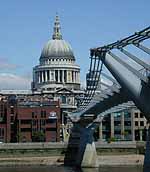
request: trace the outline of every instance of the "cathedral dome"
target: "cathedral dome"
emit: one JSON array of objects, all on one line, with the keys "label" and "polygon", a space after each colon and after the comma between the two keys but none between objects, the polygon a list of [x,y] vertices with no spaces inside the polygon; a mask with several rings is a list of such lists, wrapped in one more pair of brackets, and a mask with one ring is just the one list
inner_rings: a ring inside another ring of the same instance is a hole
[{"label": "cathedral dome", "polygon": [[75,60],[75,59],[71,46],[70,47],[69,43],[62,39],[62,36],[60,30],[60,24],[58,16],[57,15],[55,20],[54,27],[54,32],[52,38],[52,40],[49,40],[44,47],[41,54],[40,59],[44,59],[46,58],[51,59],[55,59],[62,58]]},{"label": "cathedral dome", "polygon": [[74,56],[71,46],[64,40],[60,39],[61,40],[57,39],[52,39],[54,40],[49,40],[45,46],[44,47],[42,51],[40,59],[41,58],[50,58],[48,59],[60,58],[73,59],[73,60],[75,59]]}]

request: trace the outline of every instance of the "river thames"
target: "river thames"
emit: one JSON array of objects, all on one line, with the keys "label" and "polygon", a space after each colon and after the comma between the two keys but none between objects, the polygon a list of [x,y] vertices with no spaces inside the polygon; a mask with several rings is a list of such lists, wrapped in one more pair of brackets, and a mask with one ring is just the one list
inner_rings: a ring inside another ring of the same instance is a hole
[{"label": "river thames", "polygon": [[136,167],[102,167],[98,169],[94,168],[88,168],[80,169],[67,167],[61,166],[48,166],[44,167],[40,166],[36,167],[29,166],[29,167],[0,167],[0,172],[143,172],[143,168],[138,166]]}]

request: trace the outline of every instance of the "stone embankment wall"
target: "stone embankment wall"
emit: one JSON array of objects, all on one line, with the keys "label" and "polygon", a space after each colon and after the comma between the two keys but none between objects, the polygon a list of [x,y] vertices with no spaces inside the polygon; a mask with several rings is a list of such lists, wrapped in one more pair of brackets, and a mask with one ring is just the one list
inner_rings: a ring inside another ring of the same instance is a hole
[{"label": "stone embankment wall", "polygon": [[[9,157],[28,156],[63,156],[67,147],[67,143],[63,143],[59,142],[61,143],[1,143],[0,146],[0,157]],[[126,155],[131,154],[144,154],[145,148],[145,143],[143,142],[114,142],[110,143],[102,142],[96,142],[96,147],[98,156],[99,155],[113,155],[122,154]]]}]

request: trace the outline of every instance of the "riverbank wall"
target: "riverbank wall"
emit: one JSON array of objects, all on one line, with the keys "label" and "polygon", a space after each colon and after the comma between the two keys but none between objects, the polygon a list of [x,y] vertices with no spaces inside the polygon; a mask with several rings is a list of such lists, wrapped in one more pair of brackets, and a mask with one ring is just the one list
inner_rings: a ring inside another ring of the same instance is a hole
[{"label": "riverbank wall", "polygon": [[[0,157],[9,157],[28,156],[63,156],[65,153],[67,147],[67,143],[60,142],[58,143],[51,142],[46,142],[44,143],[4,143],[0,144]],[[144,154],[145,150],[145,142],[114,142],[110,143],[102,142],[95,142],[96,146],[97,154],[100,155],[117,155],[140,154]]]},{"label": "riverbank wall", "polygon": [[[15,143],[0,144],[0,166],[9,166],[28,165],[50,165],[63,164],[64,157],[67,146],[67,143]],[[126,165],[138,165],[142,166],[143,164],[144,159],[145,143],[143,142],[114,142],[110,143],[102,142],[96,142],[96,148],[98,156],[99,165],[101,166]]]}]

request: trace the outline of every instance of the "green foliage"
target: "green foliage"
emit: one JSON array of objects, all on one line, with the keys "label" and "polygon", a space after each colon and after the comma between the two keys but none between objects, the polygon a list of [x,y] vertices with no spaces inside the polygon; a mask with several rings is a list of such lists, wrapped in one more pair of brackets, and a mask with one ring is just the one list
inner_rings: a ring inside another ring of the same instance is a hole
[{"label": "green foliage", "polygon": [[16,136],[17,138],[17,142],[21,142],[23,138],[23,137],[20,131],[19,131]]},{"label": "green foliage", "polygon": [[32,135],[32,141],[35,142],[44,142],[45,140],[45,135],[43,131],[35,131],[37,132],[33,132]]},{"label": "green foliage", "polygon": [[112,137],[107,140],[108,143],[115,142],[116,140],[116,138],[114,137]]},{"label": "green foliage", "polygon": [[123,133],[122,131],[122,135],[127,136],[129,134],[128,131],[124,131]]}]

